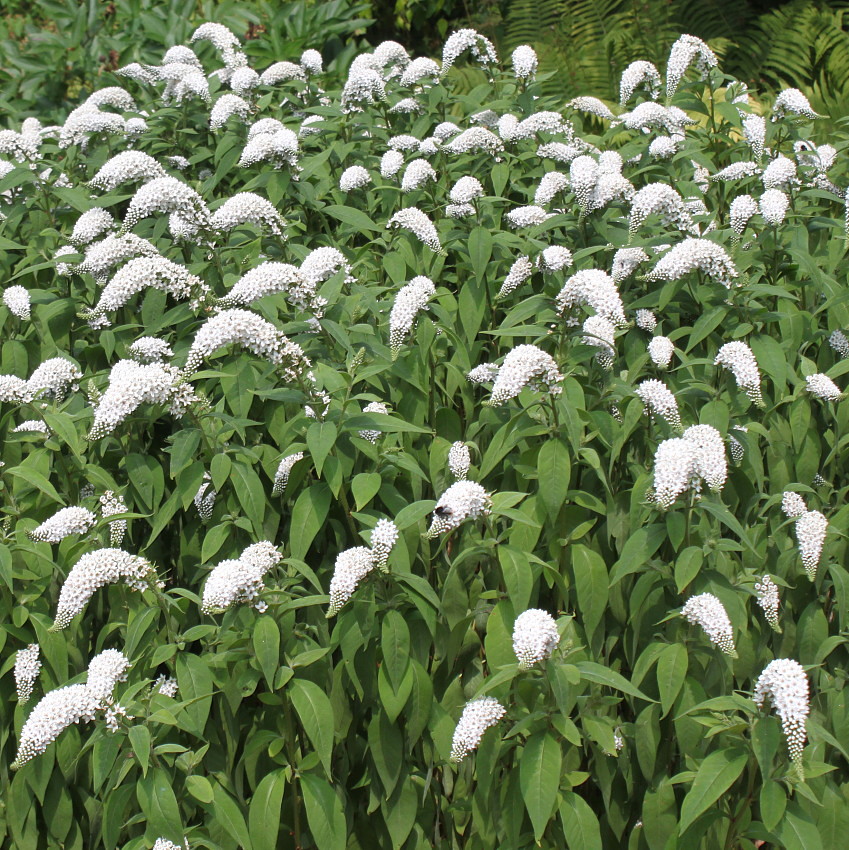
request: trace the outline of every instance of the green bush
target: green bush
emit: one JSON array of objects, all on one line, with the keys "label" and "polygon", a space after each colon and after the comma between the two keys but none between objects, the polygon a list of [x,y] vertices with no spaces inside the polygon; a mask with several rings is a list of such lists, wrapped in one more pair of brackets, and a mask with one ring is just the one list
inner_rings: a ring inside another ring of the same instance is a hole
[{"label": "green bush", "polygon": [[[447,41],[441,71],[389,43],[354,58],[344,88],[318,73],[318,54],[274,53],[275,32],[248,44],[262,78],[229,31],[207,24],[162,67],[164,45],[80,102],[60,127],[22,119],[0,135],[0,263],[3,273],[0,361],[0,611],[0,783],[5,841],[14,848],[315,848],[669,848],[838,847],[846,827],[849,718],[845,696],[849,588],[846,555],[847,336],[844,135],[819,146],[810,140],[816,123],[801,92],[785,91],[762,121],[704,44],[682,37],[667,67],[665,99],[638,86],[613,113],[589,91],[571,104],[541,96],[529,48],[499,66],[486,39],[464,30]],[[483,82],[463,94],[475,58]]]}]

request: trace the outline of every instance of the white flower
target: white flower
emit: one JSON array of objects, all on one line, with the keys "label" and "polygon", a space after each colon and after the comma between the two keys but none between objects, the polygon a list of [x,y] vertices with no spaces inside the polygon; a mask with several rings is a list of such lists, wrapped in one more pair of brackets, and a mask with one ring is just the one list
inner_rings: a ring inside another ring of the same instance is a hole
[{"label": "white flower", "polygon": [[632,247],[630,248],[622,248],[616,251],[614,255],[610,273],[613,280],[617,284],[624,280],[633,273],[640,263],[648,260],[649,256],[642,248]]},{"label": "white flower", "polygon": [[358,165],[354,165],[347,168],[342,174],[339,181],[339,189],[345,193],[367,186],[371,181],[368,170],[362,166]]},{"label": "white flower", "polygon": [[344,255],[336,248],[326,246],[313,249],[301,263],[300,272],[307,282],[315,284],[323,282],[339,271],[344,269],[346,276],[345,283],[352,283],[356,280],[351,273],[351,267]]},{"label": "white flower", "polygon": [[615,117],[610,108],[599,99],[594,97],[584,96],[573,98],[568,104],[571,108],[591,114],[602,119],[609,120]]},{"label": "white flower", "polygon": [[582,326],[582,343],[596,348],[595,359],[603,369],[608,370],[612,368],[615,356],[615,325],[605,317],[600,315],[587,317]]},{"label": "white flower", "polygon": [[696,448],[693,471],[705,482],[712,491],[717,492],[721,490],[727,478],[727,464],[724,441],[717,429],[709,424],[692,425],[684,431],[683,438],[691,442]]},{"label": "white flower", "polygon": [[24,287],[19,285],[14,285],[7,288],[3,291],[3,303],[13,315],[23,320],[29,319],[31,311],[30,295]]},{"label": "white flower", "polygon": [[242,224],[249,223],[259,226],[265,226],[274,234],[280,236],[285,223],[282,217],[269,201],[251,192],[243,192],[235,195],[218,208],[212,216],[210,223],[211,227],[220,232],[227,232]]},{"label": "white flower", "polygon": [[745,161],[741,161],[733,163],[710,177],[710,181],[720,181],[724,182],[741,179],[761,172],[761,168],[757,163]]},{"label": "white flower", "polygon": [[661,417],[671,426],[676,429],[681,429],[682,425],[677,401],[675,397],[664,383],[658,380],[644,380],[635,390],[643,402],[647,412]]},{"label": "white flower", "polygon": [[132,555],[118,548],[104,548],[84,554],[72,569],[62,587],[52,630],[65,629],[84,608],[95,592],[106,585],[115,583],[123,579],[131,589],[140,591],[157,581],[156,572],[152,564],[143,557]]},{"label": "white flower", "polygon": [[511,58],[511,63],[513,67],[515,77],[519,80],[526,80],[535,76],[538,68],[538,58],[536,53],[532,47],[528,45],[521,45],[514,49]]},{"label": "white flower", "polygon": [[435,286],[429,278],[422,276],[417,276],[398,291],[391,310],[389,322],[390,330],[390,343],[393,359],[399,354],[406,336],[411,332],[417,316],[420,311],[427,309],[428,302],[435,294]]},{"label": "white flower", "polygon": [[46,423],[40,420],[26,420],[12,429],[12,433],[38,432],[47,435],[51,433]]},{"label": "white flower", "polygon": [[828,525],[828,521],[824,515],[818,511],[807,511],[796,518],[795,529],[799,551],[806,573],[811,581],[815,580],[818,566],[820,561]]},{"label": "white flower", "polygon": [[763,156],[766,130],[766,120],[761,116],[753,114],[749,114],[742,117],[742,124],[745,138],[755,158],[759,160]]},{"label": "white flower", "polygon": [[374,555],[371,549],[360,546],[343,551],[337,556],[329,590],[329,608],[326,615],[328,619],[335,615],[351,597],[359,584],[375,567]]},{"label": "white flower", "polygon": [[635,233],[647,218],[653,214],[659,215],[663,226],[671,225],[682,231],[694,232],[694,225],[692,219],[684,204],[683,200],[677,191],[670,186],[662,183],[651,183],[638,191],[633,197],[629,221],[629,233]]},{"label": "white flower", "polygon": [[445,208],[445,213],[449,218],[456,219],[460,219],[469,217],[475,215],[476,211],[475,207],[470,204],[448,204]]},{"label": "white flower", "polygon": [[782,632],[778,621],[779,601],[779,596],[778,587],[767,573],[754,587],[756,594],[757,604],[761,607],[764,612],[765,617],[770,626],[777,632]]},{"label": "white flower", "polygon": [[286,61],[277,61],[270,66],[258,77],[262,85],[274,85],[293,80],[306,81],[306,74],[304,68],[300,65]]},{"label": "white flower", "polygon": [[430,78],[433,83],[437,81],[440,75],[440,68],[437,62],[429,58],[419,57],[411,61],[404,70],[400,77],[399,82],[400,86],[404,87],[408,87],[422,83],[423,80]]},{"label": "white flower", "polygon": [[162,674],[153,682],[151,694],[157,694],[164,695],[172,698],[176,697],[178,690],[178,681],[175,679]]},{"label": "white flower", "polygon": [[700,625],[710,640],[724,652],[734,658],[738,657],[734,645],[732,627],[726,611],[719,599],[715,595],[708,593],[703,593],[689,598],[683,608],[682,614],[689,622]]},{"label": "white flower", "polygon": [[507,213],[505,217],[511,228],[515,229],[531,227],[542,223],[551,217],[542,207],[531,205],[516,208]]},{"label": "white flower", "polygon": [[299,139],[310,136],[320,134],[323,132],[322,128],[314,125],[321,124],[324,120],[324,117],[319,115],[307,115],[301,123],[297,135]]},{"label": "white flower", "polygon": [[496,299],[503,299],[531,277],[534,267],[528,256],[520,256],[512,265],[499,291],[496,295]]},{"label": "white flower", "polygon": [[636,326],[649,332],[653,332],[657,325],[657,319],[655,315],[652,311],[645,309],[638,309],[636,312]]},{"label": "white flower", "polygon": [[379,519],[373,529],[370,537],[372,556],[375,565],[383,572],[388,572],[388,558],[399,537],[399,531],[397,527],[391,520]]},{"label": "white flower", "polygon": [[342,111],[346,113],[361,112],[363,108],[361,104],[372,104],[386,99],[386,89],[384,79],[376,70],[364,67],[357,69],[352,66],[342,92],[341,97]]},{"label": "white flower", "polygon": [[172,177],[160,177],[152,180],[138,189],[131,200],[124,219],[124,229],[129,230],[139,221],[156,212],[167,213],[177,212],[184,218],[201,226],[207,226],[211,215],[206,205],[198,193],[186,184]]},{"label": "white flower", "polygon": [[407,134],[402,134],[391,137],[387,144],[389,149],[399,152],[408,152],[417,151],[420,146],[420,141],[417,137]]},{"label": "white flower", "polygon": [[808,679],[803,667],[795,660],[780,658],[769,663],[757,680],[753,697],[755,704],[761,709],[768,696],[780,719],[791,759],[800,766],[806,737],[806,719],[810,712]]},{"label": "white flower", "polygon": [[96,521],[96,515],[83,507],[69,507],[62,509],[37,527],[28,533],[31,538],[39,542],[57,543],[71,534],[85,534],[93,527]]},{"label": "white flower", "polygon": [[799,90],[795,88],[788,88],[781,91],[777,96],[773,105],[771,120],[776,121],[782,118],[789,113],[801,118],[816,119],[821,117],[812,108],[806,96]]},{"label": "white flower", "polygon": [[535,264],[538,269],[545,273],[553,273],[564,269],[573,264],[573,255],[568,249],[562,246],[556,245],[545,248],[537,258]]},{"label": "white flower", "polygon": [[264,610],[263,603],[256,599],[265,586],[264,575],[284,558],[274,545],[266,540],[246,547],[238,559],[222,561],[214,567],[207,579],[203,591],[201,609],[203,613],[220,613],[239,603],[249,603],[259,610]]},{"label": "white flower", "polygon": [[60,401],[64,399],[69,390],[75,392],[78,388],[78,383],[83,377],[81,370],[73,362],[61,357],[55,357],[47,360],[40,364],[27,381],[27,401],[39,397],[53,397]]},{"label": "white flower", "polygon": [[746,392],[750,399],[758,406],[763,406],[763,401],[760,389],[761,376],[756,359],[750,347],[742,341],[733,341],[722,346],[717,354],[713,364],[728,368],[733,374],[738,387]]},{"label": "white flower", "polygon": [[835,329],[828,338],[829,345],[834,351],[842,357],[849,357],[849,340],[842,330],[838,329]]},{"label": "white flower", "polygon": [[427,533],[428,538],[432,538],[456,528],[468,519],[477,519],[490,513],[492,504],[491,497],[480,484],[466,480],[459,480],[448,488],[440,497],[435,507],[432,521]]},{"label": "white flower", "polygon": [[478,747],[485,731],[499,722],[506,713],[506,709],[495,699],[491,697],[485,697],[467,702],[453,735],[451,752],[450,757],[452,761],[460,762],[472,751]]},{"label": "white flower", "polygon": [[88,273],[93,275],[98,282],[104,282],[108,277],[111,269],[129,259],[139,256],[158,256],[159,252],[152,243],[131,233],[125,233],[108,236],[102,240],[91,244],[86,249],[84,258],[76,268],[79,273]]},{"label": "white flower", "polygon": [[622,301],[615,283],[606,272],[596,269],[585,269],[577,272],[568,279],[556,297],[555,303],[558,313],[562,315],[580,305],[589,307],[599,316],[616,326],[625,326],[627,322]]},{"label": "white flower", "polygon": [[450,190],[449,196],[452,203],[457,204],[467,204],[484,195],[484,191],[483,187],[478,179],[472,176],[464,176],[459,179]]},{"label": "white flower", "polygon": [[717,66],[717,58],[704,41],[691,35],[682,35],[672,46],[668,60],[666,73],[667,77],[666,93],[668,98],[672,97],[675,93],[682,77],[692,62],[696,60],[697,68],[704,80],[709,69]]},{"label": "white flower", "polygon": [[140,338],[131,344],[127,352],[131,358],[142,363],[151,363],[156,362],[163,363],[172,357],[173,353],[169,344],[162,340],[152,337],[146,336]]},{"label": "white flower", "polygon": [[189,374],[197,370],[203,362],[223,346],[235,344],[248,350],[258,357],[266,359],[283,369],[284,376],[289,380],[294,380],[309,369],[310,363],[300,346],[290,340],[272,324],[255,313],[240,309],[228,309],[207,320],[197,332],[187,357],[184,373]]},{"label": "white flower", "polygon": [[424,108],[416,99],[409,97],[411,98],[403,98],[393,105],[388,111],[391,114],[418,114],[424,112]]},{"label": "white flower", "polygon": [[799,517],[807,511],[807,507],[802,496],[797,493],[790,491],[786,491],[783,493],[781,506],[783,511],[788,518],[794,519]]},{"label": "white flower", "polygon": [[674,136],[659,136],[653,139],[650,143],[648,152],[652,158],[661,160],[671,158],[678,150],[684,139],[683,135],[677,134]]},{"label": "white flower", "polygon": [[534,345],[524,344],[516,347],[507,354],[497,373],[488,405],[498,406],[515,397],[526,387],[539,392],[548,392],[555,396],[563,390],[559,385],[563,379],[552,357]]},{"label": "white flower", "polygon": [[487,38],[474,30],[466,28],[452,33],[446,41],[443,48],[441,75],[444,76],[461,54],[467,50],[471,52],[473,58],[485,67],[496,64],[498,60],[494,46]]},{"label": "white flower", "polygon": [[206,523],[210,520],[212,516],[217,495],[217,491],[213,487],[210,472],[204,472],[203,480],[193,498],[193,502],[200,518],[202,522]]},{"label": "white flower", "polygon": [[697,270],[714,279],[727,288],[731,288],[739,274],[724,248],[708,239],[688,238],[665,253],[647,276],[649,280],[678,280],[690,272]]},{"label": "white flower", "polygon": [[[102,516],[107,518],[117,514],[127,512],[127,507],[122,497],[110,490],[106,490],[99,498]],[[110,535],[110,546],[114,548],[120,547],[124,536],[126,532],[127,524],[127,520],[115,520],[109,523]]]},{"label": "white flower", "polygon": [[734,198],[730,205],[729,212],[729,220],[731,228],[738,236],[742,236],[748,222],[753,216],[759,212],[759,208],[757,203],[752,196],[745,194]]},{"label": "white flower", "polygon": [[87,245],[107,231],[115,225],[115,220],[109,212],[102,208],[94,208],[82,214],[77,221],[69,238],[74,245]]},{"label": "white flower", "polygon": [[569,185],[569,177],[561,172],[551,171],[544,174],[536,190],[534,197],[534,204],[539,207],[546,206],[552,202],[556,195],[565,192]]},{"label": "white flower", "polygon": [[683,438],[672,438],[661,442],[656,451],[654,461],[654,478],[653,489],[649,496],[663,510],[667,510],[673,505],[677,497],[691,489],[698,493],[699,479],[695,469],[697,448],[692,442]]},{"label": "white flower", "polygon": [[462,154],[484,152],[496,156],[505,149],[501,139],[485,127],[476,126],[465,130],[444,145],[444,150],[452,154]]},{"label": "white flower", "polygon": [[551,657],[559,642],[560,638],[555,620],[552,616],[542,609],[529,609],[518,616],[515,621],[512,638],[514,652],[519,662],[520,669],[527,669],[540,662]]},{"label": "white flower", "polygon": [[797,169],[795,161],[779,154],[767,165],[762,174],[761,179],[765,189],[790,189],[798,185]]},{"label": "white flower", "polygon": [[387,228],[393,227],[407,230],[432,251],[436,253],[443,253],[443,251],[436,228],[430,218],[423,212],[414,206],[397,211],[387,223]]},{"label": "white flower", "polygon": [[457,441],[452,444],[449,450],[448,457],[448,464],[449,470],[456,480],[461,481],[466,479],[471,465],[470,453],[468,448],[463,442]]},{"label": "white flower", "polygon": [[776,226],[783,222],[789,207],[789,200],[788,196],[778,189],[769,189],[764,192],[759,201],[759,209],[762,216],[767,223],[771,225]]},{"label": "white flower", "polygon": [[843,394],[837,385],[826,375],[822,373],[818,373],[810,375],[806,379],[806,387],[807,391],[818,397],[827,401],[835,401],[841,399]]},{"label": "white flower", "polygon": [[18,651],[15,656],[14,675],[19,704],[23,705],[28,701],[32,694],[34,684],[38,677],[42,664],[39,657],[40,649],[37,642],[29,645],[24,649]]},{"label": "white flower", "polygon": [[648,88],[651,99],[656,100],[659,94],[661,83],[661,78],[657,69],[651,62],[640,60],[631,63],[623,72],[620,81],[620,105],[625,106],[637,88],[641,85]]},{"label": "white flower", "polygon": [[590,207],[593,193],[599,177],[599,170],[597,161],[588,155],[581,155],[572,160],[570,167],[570,182],[577,202],[584,212],[588,211]]},{"label": "white flower", "polygon": [[[368,403],[363,409],[363,413],[376,413],[386,415],[390,410],[389,405],[383,402],[376,401]],[[367,429],[358,431],[359,437],[372,443],[376,443],[382,432],[378,430]]]},{"label": "white flower", "polygon": [[629,113],[624,113],[619,116],[626,128],[645,132],[653,128],[661,129],[674,136],[682,134],[684,127],[693,121],[683,111],[674,107],[665,107],[653,101],[644,101],[637,106]]},{"label": "white flower", "polygon": [[88,183],[91,187],[104,191],[111,191],[123,183],[139,181],[148,182],[155,179],[169,176],[166,171],[157,161],[147,154],[140,151],[128,150],[117,154],[109,159],[96,173]]},{"label": "white flower", "polygon": [[421,188],[429,181],[437,181],[437,176],[435,170],[426,160],[420,158],[412,161],[407,165],[402,178],[401,187],[402,192],[407,193]]},{"label": "white flower", "polygon": [[322,73],[323,67],[323,61],[321,53],[314,49],[308,49],[302,52],[300,60],[300,64],[306,72],[312,75],[317,75]]},{"label": "white flower", "polygon": [[254,137],[249,139],[243,150],[238,163],[239,167],[248,167],[255,164],[267,161],[271,162],[275,168],[279,168],[286,164],[294,168],[298,168],[299,144],[298,136],[291,130],[284,128],[271,133],[267,132],[257,133]]},{"label": "white flower", "polygon": [[494,382],[500,370],[499,366],[495,364],[481,364],[470,371],[467,375],[467,380],[477,384]]},{"label": "white flower", "polygon": [[274,495],[278,495],[283,493],[287,485],[290,473],[294,465],[304,458],[304,452],[300,451],[287,456],[282,459],[275,474],[274,483],[272,493]]},{"label": "white flower", "polygon": [[380,164],[380,170],[381,176],[385,179],[389,179],[395,176],[400,170],[404,162],[404,156],[400,151],[394,150],[388,150],[383,154]]}]

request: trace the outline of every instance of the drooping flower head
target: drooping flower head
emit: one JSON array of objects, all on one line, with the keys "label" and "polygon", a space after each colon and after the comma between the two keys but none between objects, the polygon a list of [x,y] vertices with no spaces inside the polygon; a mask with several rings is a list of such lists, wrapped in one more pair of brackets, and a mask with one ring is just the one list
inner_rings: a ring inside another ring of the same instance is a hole
[{"label": "drooping flower head", "polygon": [[[122,497],[108,489],[99,499],[102,515],[105,518],[118,514],[127,512],[127,507]],[[122,519],[120,520],[115,520],[109,523],[110,535],[110,546],[114,548],[120,547],[127,529],[127,520]]]},{"label": "drooping flower head", "polygon": [[409,207],[400,210],[394,214],[387,224],[387,228],[391,227],[405,229],[411,233],[428,248],[436,253],[442,253],[443,249],[435,226],[429,217],[416,207]]},{"label": "drooping flower head", "polygon": [[31,301],[29,293],[23,286],[18,285],[14,285],[7,288],[3,291],[2,299],[4,304],[11,313],[19,319],[26,320],[30,318],[31,312]]},{"label": "drooping flower head", "polygon": [[287,456],[282,459],[275,474],[274,483],[272,493],[274,495],[279,495],[283,493],[287,485],[290,473],[295,464],[304,458],[304,452],[300,451]]},{"label": "drooping flower head", "polygon": [[764,406],[760,388],[761,377],[757,362],[751,348],[745,343],[738,340],[723,345],[717,353],[714,363],[729,369],[732,373],[739,388],[745,391],[751,400],[758,406]]},{"label": "drooping flower head", "polygon": [[370,538],[372,555],[375,564],[382,572],[387,572],[387,564],[389,555],[399,537],[399,531],[397,527],[392,521],[385,519],[379,519],[372,531]]},{"label": "drooping flower head", "polygon": [[515,76],[519,80],[526,80],[535,76],[538,66],[538,58],[536,53],[532,47],[528,45],[521,45],[514,49],[511,58],[511,63],[513,67]]},{"label": "drooping flower head", "polygon": [[800,556],[807,575],[811,581],[815,580],[823,548],[829,520],[820,512],[814,510],[803,513],[796,519],[795,528]]},{"label": "drooping flower head", "polygon": [[787,742],[789,755],[800,771],[803,750],[806,739],[806,720],[810,712],[809,682],[803,667],[795,660],[779,658],[769,663],[757,680],[753,696],[756,705],[761,708],[768,697],[780,719]]},{"label": "drooping flower head", "polygon": [[672,46],[667,64],[666,75],[666,89],[667,97],[673,97],[684,74],[694,60],[703,80],[709,69],[717,66],[717,59],[715,55],[705,42],[694,36],[684,34]]},{"label": "drooping flower head", "polygon": [[466,480],[460,480],[448,488],[439,499],[434,509],[434,515],[426,536],[431,538],[459,527],[464,521],[488,515],[491,511],[492,501],[490,496],[480,484]]},{"label": "drooping flower head", "polygon": [[498,60],[495,48],[489,40],[475,30],[466,28],[458,30],[450,35],[444,44],[443,51],[441,75],[444,76],[462,53],[469,50],[473,59],[485,67],[496,64]]},{"label": "drooping flower head", "polygon": [[246,603],[253,605],[258,611],[266,610],[267,604],[257,599],[261,591],[265,588],[264,577],[269,570],[282,561],[283,556],[270,541],[262,541],[247,547],[237,559],[224,560],[213,568],[204,586],[201,607],[202,613],[221,613],[237,604]]},{"label": "drooping flower head", "polygon": [[657,366],[664,369],[668,367],[674,353],[674,345],[668,337],[662,336],[654,336],[648,345],[648,352],[651,359]]},{"label": "drooping flower head", "polygon": [[636,387],[636,391],[642,401],[647,412],[662,418],[672,427],[677,430],[682,428],[680,415],[676,398],[662,381],[652,379],[644,381]]},{"label": "drooping flower head", "polygon": [[397,292],[390,315],[390,343],[393,359],[397,358],[401,350],[404,340],[411,331],[420,312],[427,309],[428,302],[435,294],[435,287],[432,281],[424,276],[417,276]]},{"label": "drooping flower head", "polygon": [[807,506],[802,496],[797,493],[790,491],[786,491],[783,493],[781,506],[783,511],[788,518],[795,519],[799,517],[807,511]]},{"label": "drooping flower head", "polygon": [[724,652],[734,658],[738,657],[734,645],[732,627],[726,611],[719,599],[715,595],[708,593],[702,593],[689,599],[684,606],[682,614],[689,622],[700,625],[710,640]]},{"label": "drooping flower head", "polygon": [[38,677],[42,664],[40,658],[40,649],[38,643],[33,643],[16,653],[14,671],[14,675],[19,704],[23,705],[28,701],[32,694],[34,684]]},{"label": "drooping flower head", "polygon": [[556,623],[553,617],[545,611],[540,609],[528,609],[515,619],[512,639],[514,652],[519,662],[519,668],[527,669],[551,656],[558,644],[560,639]]},{"label": "drooping flower head", "polygon": [[62,509],[28,533],[31,538],[39,542],[57,543],[71,534],[85,534],[92,528],[96,521],[96,515],[83,507],[68,507]]},{"label": "drooping flower head", "polygon": [[478,747],[485,731],[499,722],[506,713],[506,709],[495,699],[491,697],[484,697],[467,703],[453,734],[450,758],[455,762],[461,762],[472,751]]},{"label": "drooping flower head", "polygon": [[731,259],[723,247],[707,239],[697,238],[688,238],[665,253],[647,276],[649,280],[678,280],[693,271],[700,271],[730,289],[734,284],[739,274]]},{"label": "drooping flower head", "polygon": [[807,391],[820,398],[827,401],[836,401],[842,398],[843,394],[837,385],[826,375],[822,373],[818,373],[807,376],[806,380],[806,387]]},{"label": "drooping flower head", "polygon": [[468,447],[463,442],[457,441],[452,444],[449,450],[448,459],[448,464],[449,470],[456,480],[461,481],[466,479],[471,465],[470,453]]},{"label": "drooping flower head", "polygon": [[779,601],[779,594],[777,585],[767,573],[754,586],[757,602],[764,612],[765,618],[774,631],[781,633],[781,628],[778,621]]},{"label": "drooping flower head", "polygon": [[495,377],[492,393],[488,403],[494,406],[498,406],[515,397],[526,387],[542,392],[548,392],[555,396],[563,390],[559,385],[563,379],[552,357],[534,345],[526,344],[518,346],[507,354]]}]

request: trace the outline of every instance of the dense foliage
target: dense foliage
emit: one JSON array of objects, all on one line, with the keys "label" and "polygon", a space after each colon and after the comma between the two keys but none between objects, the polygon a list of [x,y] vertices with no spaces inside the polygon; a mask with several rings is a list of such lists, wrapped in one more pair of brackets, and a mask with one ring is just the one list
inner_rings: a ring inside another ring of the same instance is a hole
[{"label": "dense foliage", "polygon": [[[440,64],[388,43],[353,59],[343,88],[325,80],[316,50],[251,62],[230,30],[206,23],[183,45],[125,67],[56,126],[30,118],[0,133],[2,540],[0,544],[0,813],[7,843],[15,848],[312,848],[515,848],[838,847],[849,816],[846,533],[847,355],[844,138],[809,142],[817,118],[801,91],[783,91],[763,117],[699,39],[681,37],[661,75],[647,62],[627,69],[618,106],[587,96],[566,103],[540,96],[534,51],[526,45],[500,64],[488,40],[467,29],[447,39]],[[459,94],[449,66],[480,65],[485,83]]]}]

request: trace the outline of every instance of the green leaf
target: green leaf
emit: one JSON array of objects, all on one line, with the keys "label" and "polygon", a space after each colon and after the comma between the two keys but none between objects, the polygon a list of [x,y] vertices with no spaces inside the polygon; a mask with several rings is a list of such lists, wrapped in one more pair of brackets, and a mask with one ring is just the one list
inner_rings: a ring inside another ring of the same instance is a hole
[{"label": "green leaf", "polygon": [[595,683],[611,687],[624,693],[652,703],[656,702],[630,683],[625,677],[618,673],[594,662],[578,662],[575,666],[580,670],[582,678]]},{"label": "green leaf", "polygon": [[626,576],[641,570],[668,536],[665,524],[658,523],[638,529],[628,537],[619,559],[612,567],[610,577],[610,587],[614,586]]},{"label": "green leaf", "polygon": [[577,794],[571,791],[563,793],[563,801],[560,806],[560,815],[563,825],[565,839],[569,850],[602,850],[602,845],[599,822],[597,817],[587,802]]},{"label": "green leaf", "polygon": [[301,774],[300,781],[309,827],[318,850],[345,850],[347,842],[347,832],[345,818],[339,798],[330,784],[322,778],[311,774]]},{"label": "green leaf", "polygon": [[493,247],[493,236],[487,228],[477,226],[470,232],[467,244],[471,263],[476,277],[479,282],[485,283],[487,270]]},{"label": "green leaf", "polygon": [[137,724],[130,727],[128,733],[128,737],[134,753],[140,764],[143,776],[147,774],[150,756],[151,738],[150,733],[147,727],[142,725]]},{"label": "green leaf", "polygon": [[320,482],[304,490],[300,493],[292,510],[292,517],[290,535],[290,548],[292,557],[299,560],[304,560],[311,544],[325,522],[330,507],[331,497],[330,488],[325,484]]},{"label": "green leaf", "polygon": [[210,782],[205,776],[195,775],[190,775],[186,777],[185,787],[187,791],[196,799],[206,804],[212,803],[214,796],[213,788]]},{"label": "green leaf", "polygon": [[697,771],[693,784],[687,793],[682,804],[679,825],[679,834],[683,835],[687,828],[732,786],[742,773],[750,756],[744,749],[730,748],[713,752],[704,759]]},{"label": "green leaf", "polygon": [[796,804],[792,804],[787,807],[783,820],[775,831],[787,850],[823,850],[823,844],[816,826],[807,814]]},{"label": "green leaf", "polygon": [[331,777],[331,763],[334,735],[334,718],[333,709],[329,699],[319,686],[309,680],[294,678],[288,684],[288,692],[305,732],[313,745],[325,769],[327,776]]},{"label": "green leaf", "polygon": [[152,831],[158,836],[162,836],[178,845],[182,843],[184,832],[177,801],[167,773],[161,767],[152,769],[136,783],[136,795],[141,809]]},{"label": "green leaf", "polygon": [[673,706],[684,683],[688,667],[688,656],[686,648],[682,645],[676,643],[668,646],[659,654],[656,671],[662,710],[662,717],[666,716]]},{"label": "green leaf", "polygon": [[351,492],[354,497],[356,506],[356,510],[360,511],[366,506],[379,491],[382,483],[382,479],[379,473],[360,473],[354,477],[351,483]]},{"label": "green leaf", "polygon": [[603,559],[598,553],[580,544],[573,544],[571,548],[573,569],[580,616],[588,635],[592,634],[601,622],[608,602],[608,578],[607,569]]},{"label": "green leaf", "polygon": [[232,473],[236,483],[236,490],[239,501],[245,514],[253,525],[255,534],[259,539],[264,535],[263,526],[266,512],[268,505],[263,485],[255,469],[238,460],[232,463]]},{"label": "green leaf", "polygon": [[327,421],[323,422],[316,422],[309,426],[306,436],[306,442],[317,473],[320,476],[326,458],[336,442],[337,434],[337,428],[333,422]]},{"label": "green leaf", "polygon": [[248,820],[250,839],[254,850],[276,850],[278,843],[278,836],[281,819],[281,809],[285,786],[285,769],[280,768],[264,776],[257,787],[250,802]]},{"label": "green leaf", "polygon": [[541,446],[537,461],[539,496],[551,520],[555,520],[566,498],[570,482],[570,453],[565,442],[561,440],[552,439],[547,441]]},{"label": "green leaf", "polygon": [[252,850],[252,844],[246,823],[243,815],[235,800],[226,792],[222,786],[216,783],[213,792],[214,804],[213,808],[214,818],[223,828],[238,844],[242,850]]},{"label": "green leaf", "polygon": [[381,647],[385,666],[393,689],[397,692],[408,669],[410,661],[410,632],[404,617],[397,611],[389,609],[384,616],[381,628]]},{"label": "green leaf", "polygon": [[280,634],[277,622],[270,616],[264,615],[257,620],[253,630],[252,641],[254,650],[264,676],[270,690],[273,690],[274,679],[279,663]]},{"label": "green leaf", "polygon": [[535,839],[539,843],[554,810],[562,768],[562,756],[559,742],[550,732],[537,732],[532,735],[525,744],[519,764],[520,774],[520,786],[525,804],[533,826]]},{"label": "green leaf", "polygon": [[322,211],[339,221],[350,225],[367,236],[372,233],[377,232],[381,232],[383,228],[375,224],[365,213],[358,209],[352,207],[339,205],[329,205]]},{"label": "green leaf", "polygon": [[176,672],[179,690],[178,695],[181,700],[183,721],[189,731],[202,737],[212,704],[213,679],[205,661],[196,655],[187,652],[177,655]]}]

